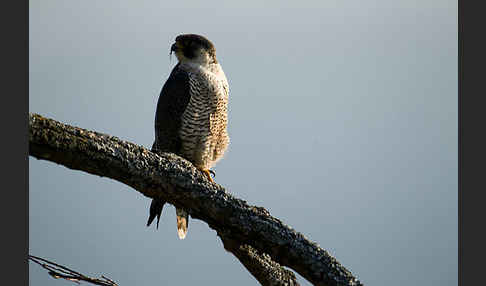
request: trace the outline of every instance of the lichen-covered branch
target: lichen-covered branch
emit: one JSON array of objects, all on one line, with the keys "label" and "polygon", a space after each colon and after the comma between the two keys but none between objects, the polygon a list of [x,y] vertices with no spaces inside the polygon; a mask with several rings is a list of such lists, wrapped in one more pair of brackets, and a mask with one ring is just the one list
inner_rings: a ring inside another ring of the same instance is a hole
[{"label": "lichen-covered branch", "polygon": [[238,242],[227,239],[223,239],[224,248],[234,254],[250,273],[259,281],[261,285],[276,286],[300,286],[294,273],[280,266],[277,262],[273,261],[269,255],[264,253],[260,253],[248,244],[242,245]]},{"label": "lichen-covered branch", "polygon": [[[228,193],[222,186],[210,182],[188,161],[174,154],[168,153],[157,155],[142,147],[119,139],[115,137],[63,124],[36,114],[29,114],[29,154],[39,159],[43,159],[58,163],[72,169],[84,171],[93,174],[114,179],[130,186],[147,197],[154,198],[161,198],[174,205],[186,209],[192,217],[204,221],[217,232],[225,245],[225,249],[235,254],[243,264],[247,260],[234,253],[234,249],[244,249],[248,246],[254,252],[247,252],[247,259],[254,254],[261,257],[265,256],[276,264],[268,264],[274,266],[281,265],[277,270],[282,276],[287,272],[281,266],[286,266],[294,270],[315,285],[363,285],[355,277],[324,249],[272,216],[264,208],[252,206]],[[237,248],[233,247],[227,242],[236,242]],[[249,266],[245,264],[246,268],[250,270]]]}]

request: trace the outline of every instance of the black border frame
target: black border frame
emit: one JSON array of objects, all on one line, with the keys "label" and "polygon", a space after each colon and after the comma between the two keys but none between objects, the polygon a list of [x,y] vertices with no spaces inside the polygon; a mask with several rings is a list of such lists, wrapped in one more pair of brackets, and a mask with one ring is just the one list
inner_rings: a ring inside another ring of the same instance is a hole
[{"label": "black border frame", "polygon": [[484,177],[485,170],[482,164],[485,158],[484,153],[486,142],[484,135],[485,112],[480,100],[486,93],[484,85],[484,70],[485,64],[484,55],[486,48],[484,41],[484,18],[483,11],[477,2],[459,0],[458,5],[458,110],[459,114],[458,147],[458,272],[458,285],[480,285],[482,280],[484,244],[486,237],[483,231],[484,225],[483,221],[485,216],[483,212],[485,201],[481,197],[486,189],[486,185],[482,177]]},{"label": "black border frame", "polygon": [[6,1],[2,7],[1,25],[2,29],[2,63],[3,75],[2,80],[3,96],[2,128],[3,126],[2,147],[3,153],[7,160],[2,162],[2,179],[3,203],[1,208],[2,226],[2,235],[4,270],[2,277],[2,284],[9,285],[29,285],[29,268],[27,260],[29,243],[28,222],[29,211],[28,204],[28,169],[28,64],[28,5],[29,1]]}]

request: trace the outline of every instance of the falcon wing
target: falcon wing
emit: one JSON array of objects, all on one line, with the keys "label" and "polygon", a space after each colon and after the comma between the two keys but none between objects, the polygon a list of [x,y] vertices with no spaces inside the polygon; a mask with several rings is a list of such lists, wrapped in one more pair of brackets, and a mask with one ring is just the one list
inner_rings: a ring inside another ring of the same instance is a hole
[{"label": "falcon wing", "polygon": [[182,115],[188,105],[191,95],[190,90],[189,77],[188,73],[180,68],[180,64],[177,64],[172,71],[168,79],[162,89],[158,101],[155,119],[155,141],[152,148],[152,151],[157,152],[170,152],[178,154],[181,147],[181,141],[179,135],[179,131],[181,124]]},{"label": "falcon wing", "polygon": [[[181,140],[179,136],[179,131],[181,124],[182,115],[188,104],[191,96],[190,92],[189,77],[188,73],[181,69],[178,63],[172,71],[168,79],[162,89],[158,100],[155,118],[155,140],[152,147],[152,152],[170,152],[178,154],[181,147]],[[157,217],[157,229],[158,227],[161,214],[165,201],[158,199],[153,199],[149,211],[149,215],[147,227],[151,224],[153,220]],[[184,211],[185,217],[180,217],[178,211],[178,221],[185,219],[184,237],[187,230],[188,214]],[[181,237],[181,231],[179,231],[179,237]]]}]

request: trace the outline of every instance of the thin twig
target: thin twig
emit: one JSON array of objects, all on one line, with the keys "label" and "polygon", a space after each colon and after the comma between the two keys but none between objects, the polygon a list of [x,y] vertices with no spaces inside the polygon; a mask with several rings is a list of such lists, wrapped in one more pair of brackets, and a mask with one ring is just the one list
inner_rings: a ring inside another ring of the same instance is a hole
[{"label": "thin twig", "polygon": [[31,255],[29,255],[28,259],[34,262],[42,267],[47,270],[49,275],[57,279],[63,279],[80,284],[80,281],[84,281],[95,285],[108,286],[118,286],[114,281],[102,275],[101,276],[102,279],[92,278],[88,276],[84,275],[69,268],[43,258]]}]

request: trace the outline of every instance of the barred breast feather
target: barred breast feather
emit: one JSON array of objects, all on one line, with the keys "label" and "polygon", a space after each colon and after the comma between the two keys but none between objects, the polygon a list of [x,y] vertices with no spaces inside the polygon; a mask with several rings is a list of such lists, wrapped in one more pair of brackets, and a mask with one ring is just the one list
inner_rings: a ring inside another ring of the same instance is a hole
[{"label": "barred breast feather", "polygon": [[184,112],[181,119],[181,126],[179,132],[181,143],[181,155],[191,161],[196,167],[208,170],[220,159],[222,158],[229,143],[229,139],[226,128],[227,124],[228,84],[224,74],[220,66],[216,63],[208,67],[203,67],[199,65],[182,64],[180,68],[186,71],[188,75],[190,99]]}]

